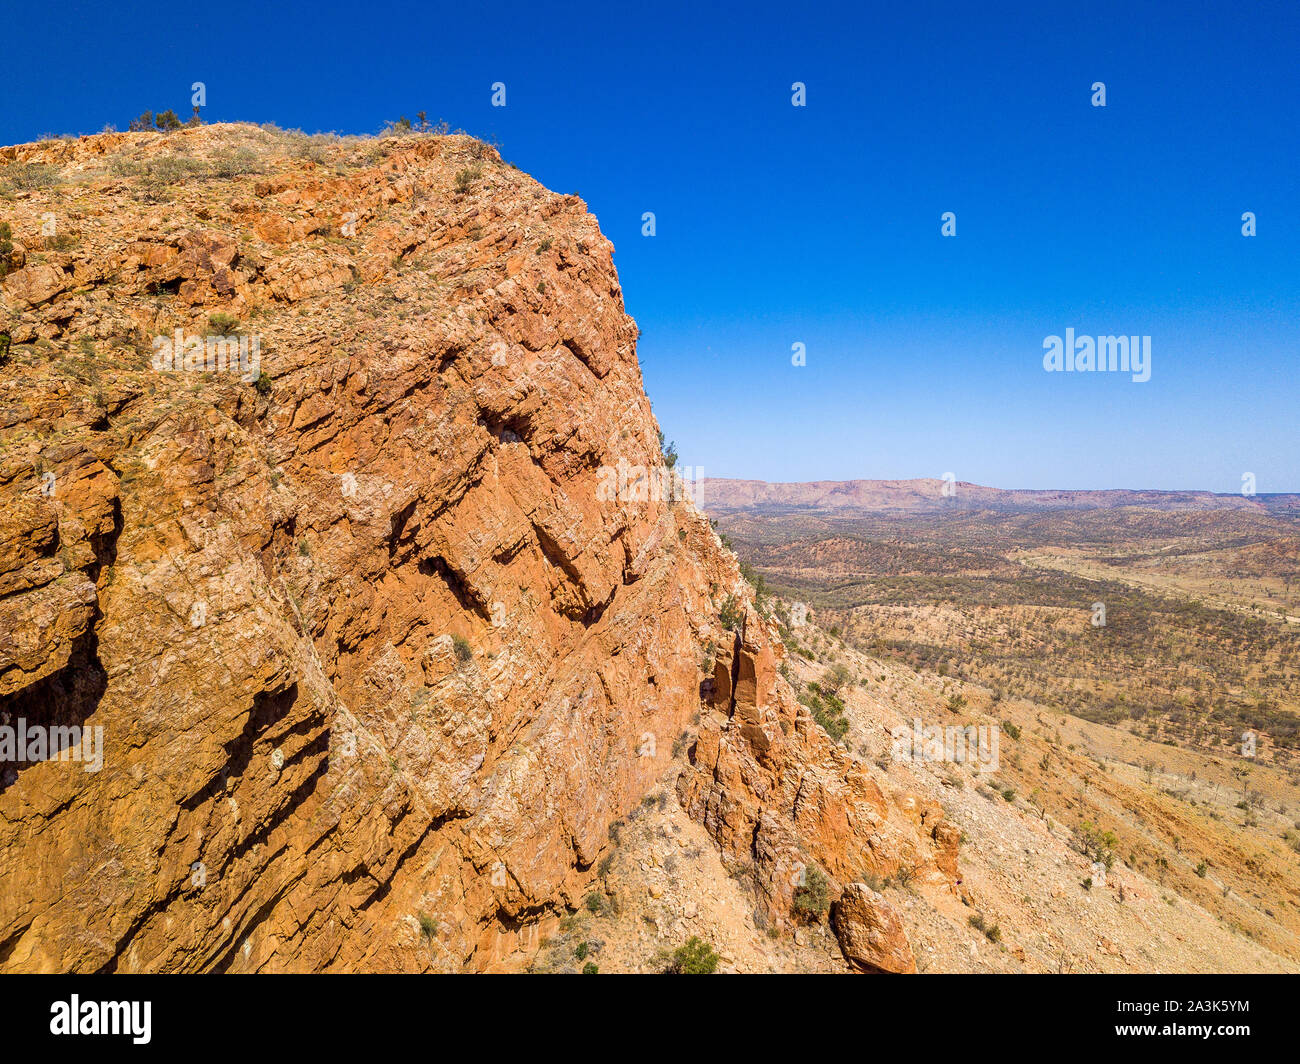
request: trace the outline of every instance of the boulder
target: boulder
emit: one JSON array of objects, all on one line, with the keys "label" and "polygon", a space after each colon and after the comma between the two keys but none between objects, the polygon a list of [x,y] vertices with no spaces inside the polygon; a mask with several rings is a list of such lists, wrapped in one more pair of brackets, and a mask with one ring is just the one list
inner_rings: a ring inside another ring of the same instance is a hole
[{"label": "boulder", "polygon": [[881,895],[859,881],[848,886],[832,910],[832,923],[844,957],[853,966],[862,972],[909,974],[917,972],[915,959],[898,914]]}]

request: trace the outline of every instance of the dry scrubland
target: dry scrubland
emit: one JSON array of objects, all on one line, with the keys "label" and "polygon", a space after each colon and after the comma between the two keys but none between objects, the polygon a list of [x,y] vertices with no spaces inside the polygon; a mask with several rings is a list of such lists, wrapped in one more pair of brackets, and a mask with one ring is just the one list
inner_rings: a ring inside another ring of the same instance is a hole
[{"label": "dry scrubland", "polygon": [[[1300,582],[1295,508],[1290,498],[1176,512],[1153,503],[1045,511],[1023,505],[853,509],[744,504],[720,491],[716,522],[770,602],[804,697],[843,744],[893,774],[928,777],[938,784],[947,815],[964,830],[963,884],[1018,966],[1038,970],[1291,970],[1300,959],[1300,793],[1297,599]],[[927,724],[1001,724],[999,770],[984,776],[956,766],[900,764],[891,758],[890,728],[917,717]],[[946,950],[922,904],[905,910],[942,957]],[[1091,860],[1104,850],[1112,863],[1104,889],[1092,884]],[[1258,732],[1256,757],[1242,757],[1242,731]],[[1096,601],[1106,604],[1106,625],[1092,625]],[[797,625],[796,601],[810,607],[809,624]]]}]

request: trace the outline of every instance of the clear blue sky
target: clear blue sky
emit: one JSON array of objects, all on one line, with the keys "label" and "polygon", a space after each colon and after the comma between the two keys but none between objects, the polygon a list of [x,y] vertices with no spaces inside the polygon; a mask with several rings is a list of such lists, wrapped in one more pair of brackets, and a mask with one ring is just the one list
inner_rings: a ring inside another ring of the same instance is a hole
[{"label": "clear blue sky", "polygon": [[[1300,491],[1300,13],[1296,2],[934,3],[667,5],[366,2],[159,4],[117,3],[6,4],[4,33],[10,64],[0,100],[0,142],[29,141],[46,132],[93,132],[151,108],[188,113],[191,82],[207,83],[206,119],[268,121],[309,131],[376,132],[385,120],[420,110],[500,144],[503,155],[556,191],[580,193],[613,241],[628,308],[642,328],[640,351],[648,392],[683,461],[715,475],[782,480],[941,476],[1007,487],[1145,487],[1238,490],[1243,471],[1256,473],[1259,491]],[[1071,326],[1080,334],[1150,334],[1153,377],[1143,385],[1117,374],[1046,374],[1042,340]],[[940,237],[942,212],[957,214],[957,237]],[[1090,106],[1092,82],[1106,82],[1107,107]],[[792,82],[807,83],[807,107],[791,106]],[[1256,212],[1258,236],[1241,236],[1242,212]],[[656,212],[657,236],[641,236],[642,212]],[[491,84],[506,83],[507,106],[491,107]],[[792,343],[806,344],[807,366],[791,366]]]}]

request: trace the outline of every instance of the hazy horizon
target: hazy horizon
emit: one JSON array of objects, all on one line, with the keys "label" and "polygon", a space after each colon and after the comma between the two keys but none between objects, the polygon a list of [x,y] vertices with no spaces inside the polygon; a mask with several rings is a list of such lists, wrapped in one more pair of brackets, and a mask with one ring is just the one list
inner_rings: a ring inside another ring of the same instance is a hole
[{"label": "hazy horizon", "polygon": [[[1257,497],[1299,495],[1300,491],[1256,491],[1246,496],[1240,491],[1222,491],[1209,488],[1166,488],[1157,486],[1067,487],[1056,485],[1045,487],[1027,487],[1018,485],[982,483],[958,478],[956,483],[1002,491],[1091,493],[1089,492],[1134,492],[1176,494],[1207,494],[1229,497]],[[793,486],[814,484],[889,483],[906,483],[929,480],[943,480],[937,476],[897,477],[887,476],[856,476],[841,478],[816,477],[799,480],[775,480],[756,477],[721,475],[702,467],[700,479],[738,482],[761,483],[771,486]]]}]

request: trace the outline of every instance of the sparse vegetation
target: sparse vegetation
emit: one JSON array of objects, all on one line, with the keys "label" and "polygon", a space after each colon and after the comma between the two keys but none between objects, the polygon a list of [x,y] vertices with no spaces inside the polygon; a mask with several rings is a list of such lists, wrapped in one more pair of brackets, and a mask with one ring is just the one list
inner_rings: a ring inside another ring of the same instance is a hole
[{"label": "sparse vegetation", "polygon": [[209,175],[218,178],[230,178],[264,172],[265,166],[259,153],[248,147],[242,146],[237,148],[223,150],[214,154],[209,164]]},{"label": "sparse vegetation", "polygon": [[999,943],[1001,938],[1000,927],[996,924],[989,925],[982,914],[978,913],[969,917],[969,924],[984,935],[987,940],[995,944]]},{"label": "sparse vegetation", "polygon": [[0,189],[33,190],[50,188],[60,183],[61,175],[56,168],[48,164],[35,162],[25,163],[15,162],[0,167]]},{"label": "sparse vegetation", "polygon": [[[658,443],[661,456],[664,466],[669,469],[675,469],[678,463],[678,454],[674,443],[670,442],[666,442],[662,429],[658,429]],[[549,247],[549,239],[547,243]]]},{"label": "sparse vegetation", "polygon": [[471,191],[475,184],[482,177],[482,167],[480,163],[473,166],[465,168],[456,173],[454,186],[457,193],[463,195]]},{"label": "sparse vegetation", "polygon": [[812,921],[819,921],[829,911],[829,881],[820,868],[815,865],[807,865],[804,871],[803,882],[794,890],[793,905],[795,911],[801,918]]},{"label": "sparse vegetation", "polygon": [[210,314],[208,321],[209,327],[215,335],[229,336],[236,334],[240,331],[240,322],[237,317],[223,312]]},{"label": "sparse vegetation", "polygon": [[843,662],[837,662],[825,671],[822,676],[821,685],[823,689],[833,695],[839,695],[843,689],[852,685],[852,672]]},{"label": "sparse vegetation", "polygon": [[1087,820],[1074,829],[1073,837],[1076,848],[1093,862],[1103,863],[1108,870],[1112,867],[1118,842],[1116,835],[1110,831],[1103,831]]},{"label": "sparse vegetation", "polygon": [[836,742],[843,739],[849,728],[849,722],[845,714],[845,703],[837,695],[822,690],[818,684],[810,682],[804,692],[799,695],[799,701],[808,708],[817,724]]},{"label": "sparse vegetation", "polygon": [[674,951],[668,972],[672,974],[715,974],[720,960],[712,946],[697,936],[692,936],[686,943]]}]

